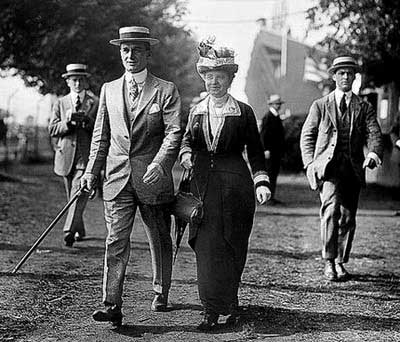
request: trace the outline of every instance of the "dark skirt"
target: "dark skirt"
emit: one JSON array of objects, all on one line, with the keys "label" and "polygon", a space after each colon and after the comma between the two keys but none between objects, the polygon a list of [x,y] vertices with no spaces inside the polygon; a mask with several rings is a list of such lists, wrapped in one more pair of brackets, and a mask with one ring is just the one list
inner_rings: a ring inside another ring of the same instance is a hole
[{"label": "dark skirt", "polygon": [[247,255],[248,242],[253,222],[255,207],[253,184],[249,174],[211,171],[208,176],[204,201],[204,217],[200,225],[190,227],[189,243],[196,253],[198,286],[200,299],[206,311],[226,315],[234,312],[238,305],[238,290]]}]

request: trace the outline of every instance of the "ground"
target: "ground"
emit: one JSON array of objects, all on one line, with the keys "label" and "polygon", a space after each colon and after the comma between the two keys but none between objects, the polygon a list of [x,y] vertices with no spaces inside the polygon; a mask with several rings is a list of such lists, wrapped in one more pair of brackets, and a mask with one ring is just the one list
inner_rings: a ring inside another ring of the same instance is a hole
[{"label": "ground", "polygon": [[232,329],[224,328],[222,316],[220,329],[209,334],[196,331],[196,326],[201,319],[201,307],[197,292],[194,254],[187,244],[186,234],[173,271],[173,284],[170,295],[173,310],[166,313],[154,313],[149,310],[152,297],[150,252],[140,219],[136,220],[132,241],[131,257],[124,288],[123,327],[113,331],[108,324],[95,322],[90,318],[93,310],[101,307],[101,286],[105,231],[102,202],[97,197],[89,203],[85,215],[87,226],[87,238],[70,248],[64,247],[62,239],[62,220],[50,233],[15,275],[10,272],[63,206],[65,199],[62,180],[53,174],[50,163],[9,167],[5,172],[13,177],[0,180],[0,341],[50,342],[55,341],[314,341],[400,341],[400,250],[400,222],[394,211],[400,208],[399,197],[394,190],[371,186],[362,193],[354,247],[348,269],[355,275],[351,281],[343,283],[333,283],[323,280],[319,241],[318,196],[308,188],[303,175],[283,175],[278,181],[278,196],[285,205],[258,207],[249,248],[248,258],[240,289],[241,318],[238,326]]}]

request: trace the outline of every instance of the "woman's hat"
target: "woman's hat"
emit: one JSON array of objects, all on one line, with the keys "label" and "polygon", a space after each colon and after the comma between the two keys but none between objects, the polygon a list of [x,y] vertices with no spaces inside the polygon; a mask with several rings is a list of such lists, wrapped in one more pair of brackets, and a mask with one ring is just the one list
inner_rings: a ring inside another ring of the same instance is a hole
[{"label": "woman's hat", "polygon": [[270,96],[268,100],[268,105],[275,104],[281,104],[285,103],[278,94],[274,94],[270,95]]},{"label": "woman's hat", "polygon": [[239,65],[235,64],[234,58],[235,54],[234,50],[226,47],[214,47],[215,41],[215,37],[210,37],[205,40],[201,41],[198,48],[200,56],[198,61],[196,65],[198,73],[201,75],[208,71],[217,70],[224,70],[228,72],[233,74],[238,71],[238,66]]},{"label": "woman's hat", "polygon": [[354,58],[350,56],[341,56],[336,58],[335,58],[332,65],[328,70],[329,73],[333,74],[340,68],[353,68],[355,72],[361,71],[360,70],[360,66],[359,66]]},{"label": "woman's hat", "polygon": [[66,70],[67,72],[63,74],[62,75],[63,78],[67,78],[71,76],[83,76],[88,77],[91,75],[87,71],[88,68],[87,65],[78,63],[73,63],[75,64],[69,64],[66,66]]},{"label": "woman's hat", "polygon": [[119,29],[119,39],[110,40],[110,44],[119,46],[121,43],[134,42],[146,42],[151,45],[155,45],[159,43],[159,39],[151,38],[149,29],[147,27],[139,26],[131,26],[129,27],[123,27]]}]

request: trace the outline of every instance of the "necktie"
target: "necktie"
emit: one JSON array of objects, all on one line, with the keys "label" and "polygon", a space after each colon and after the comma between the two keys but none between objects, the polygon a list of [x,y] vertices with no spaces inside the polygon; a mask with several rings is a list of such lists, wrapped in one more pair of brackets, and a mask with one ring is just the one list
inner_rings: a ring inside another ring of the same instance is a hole
[{"label": "necktie", "polygon": [[79,96],[78,94],[75,105],[76,112],[78,112],[80,110],[81,106],[81,101]]},{"label": "necktie", "polygon": [[138,86],[133,77],[132,77],[130,81],[128,82],[129,88],[129,97],[133,104],[138,95]]},{"label": "necktie", "polygon": [[339,107],[342,114],[344,114],[346,112],[347,108],[346,100],[346,96],[344,93],[340,103]]}]

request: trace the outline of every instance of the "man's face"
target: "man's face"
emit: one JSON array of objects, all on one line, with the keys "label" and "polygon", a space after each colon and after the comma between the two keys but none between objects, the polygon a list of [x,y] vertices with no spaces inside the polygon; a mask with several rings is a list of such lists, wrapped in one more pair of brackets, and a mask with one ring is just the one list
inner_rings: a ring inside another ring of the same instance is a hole
[{"label": "man's face", "polygon": [[139,72],[146,68],[148,61],[149,56],[150,58],[150,51],[148,45],[144,42],[136,42],[134,43],[121,43],[120,49],[121,59],[124,67],[128,72],[135,73]]},{"label": "man's face", "polygon": [[340,68],[334,73],[333,77],[333,81],[334,80],[336,84],[336,88],[344,92],[350,91],[352,89],[352,85],[355,79],[355,73],[353,69],[351,68]]},{"label": "man's face", "polygon": [[83,90],[85,89],[86,81],[86,77],[84,76],[69,76],[66,80],[67,85],[70,89],[72,92],[79,93]]},{"label": "man's face", "polygon": [[281,103],[275,103],[271,105],[275,110],[279,112],[279,111],[281,107]]}]

